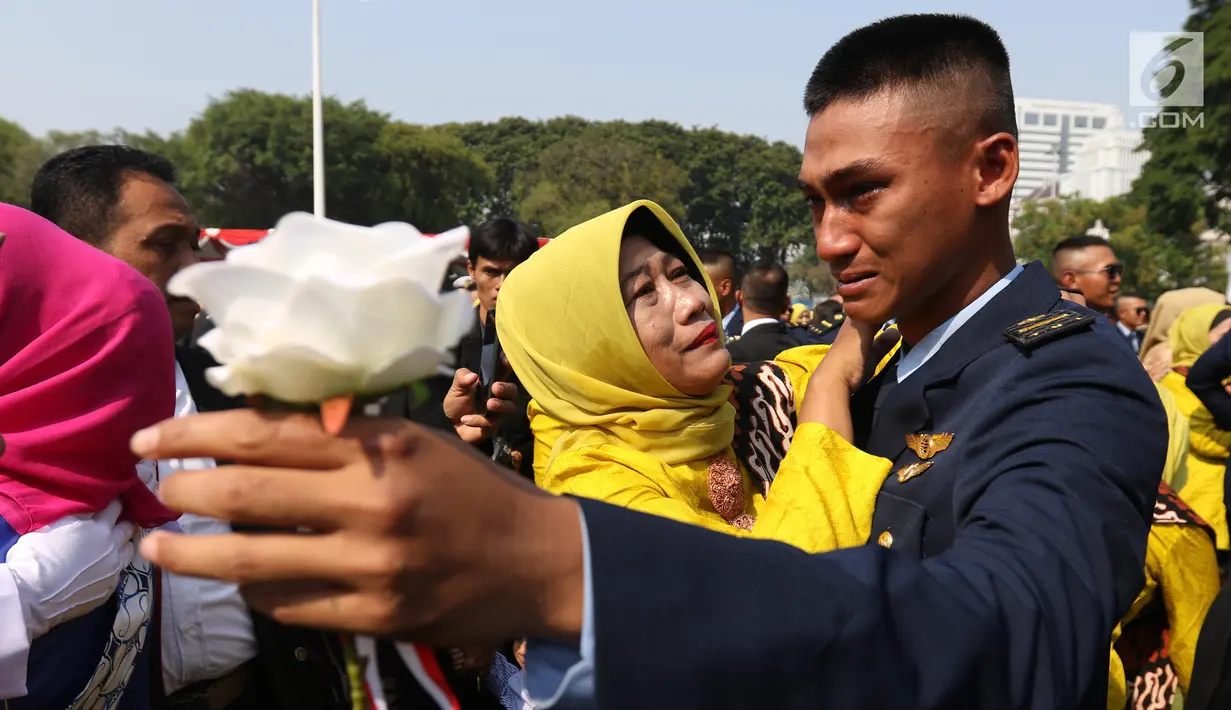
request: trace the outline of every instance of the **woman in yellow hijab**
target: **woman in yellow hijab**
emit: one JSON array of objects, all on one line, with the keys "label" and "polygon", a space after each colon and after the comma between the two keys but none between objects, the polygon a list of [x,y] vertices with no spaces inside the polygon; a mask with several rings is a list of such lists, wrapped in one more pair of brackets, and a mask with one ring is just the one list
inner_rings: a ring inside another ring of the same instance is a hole
[{"label": "woman in yellow hijab", "polygon": [[1222,301],[1186,309],[1181,313],[1170,330],[1169,343],[1172,354],[1171,370],[1164,375],[1160,383],[1174,395],[1178,409],[1188,419],[1190,431],[1186,481],[1178,493],[1215,531],[1218,551],[1226,551],[1231,548],[1228,532],[1226,509],[1223,498],[1226,464],[1231,448],[1231,433],[1217,428],[1211,414],[1186,384],[1188,369],[1210,346],[1210,332],[1218,320],[1227,318],[1231,311]]},{"label": "woman in yellow hijab", "polygon": [[1189,427],[1169,389],[1156,384],[1169,421],[1169,439],[1165,466],[1156,501],[1153,521],[1147,541],[1144,587],[1113,634],[1108,683],[1108,709],[1139,708],[1170,708],[1177,705],[1176,698],[1188,692],[1193,670],[1197,640],[1207,613],[1220,588],[1220,573],[1214,547],[1214,532],[1173,490],[1168,481],[1178,481],[1189,450]]},{"label": "woman in yellow hijab", "polygon": [[[554,493],[580,495],[732,534],[780,540],[811,552],[863,544],[870,533],[873,505],[891,463],[859,451],[826,425],[802,417],[787,454],[765,496],[734,458],[735,412],[728,400],[732,390],[722,382],[730,364],[714,305],[717,300],[699,260],[674,221],[656,204],[641,200],[574,227],[512,272],[502,287],[497,325],[509,362],[534,401],[530,411],[537,444],[554,439],[543,470],[535,471],[538,486]],[[846,404],[848,390],[830,399]]]},{"label": "woman in yellow hijab", "polygon": [[1193,287],[1165,292],[1159,297],[1151,314],[1150,323],[1145,335],[1140,355],[1141,361],[1155,382],[1160,382],[1171,366],[1171,349],[1169,345],[1170,332],[1180,314],[1186,310],[1200,305],[1225,303],[1225,296],[1208,288]]}]

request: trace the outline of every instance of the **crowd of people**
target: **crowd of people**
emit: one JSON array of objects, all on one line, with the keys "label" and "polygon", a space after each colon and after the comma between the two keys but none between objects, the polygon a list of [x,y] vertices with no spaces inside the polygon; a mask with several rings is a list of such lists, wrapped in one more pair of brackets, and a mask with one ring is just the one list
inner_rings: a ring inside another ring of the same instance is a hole
[{"label": "crowd of people", "polygon": [[[1231,547],[1226,510],[1231,427],[1231,307],[1221,293],[1189,287],[1149,300],[1119,291],[1123,268],[1105,239],[1079,235],[1057,244],[1048,265],[1016,263],[1007,218],[1019,161],[1008,57],[994,29],[970,17],[907,14],[852,31],[822,57],[804,91],[809,126],[799,182],[814,225],[817,252],[839,284],[830,301],[792,304],[784,265],[696,249],[657,203],[638,200],[576,226],[543,247],[527,225],[497,217],[472,229],[463,280],[450,275],[441,286],[474,290],[473,327],[453,351],[455,371],[373,402],[334,437],[310,414],[253,410],[213,388],[204,373],[218,363],[196,340],[213,325],[195,302],[167,294],[168,280],[196,260],[199,229],[168,159],[126,146],[86,146],[54,156],[35,176],[30,211],[0,204],[0,693],[7,709],[344,710],[357,691],[340,632],[378,637],[365,703],[381,708],[1152,708],[1231,707]],[[505,360],[484,375],[484,348],[498,341]],[[408,661],[400,641],[430,649]]]}]

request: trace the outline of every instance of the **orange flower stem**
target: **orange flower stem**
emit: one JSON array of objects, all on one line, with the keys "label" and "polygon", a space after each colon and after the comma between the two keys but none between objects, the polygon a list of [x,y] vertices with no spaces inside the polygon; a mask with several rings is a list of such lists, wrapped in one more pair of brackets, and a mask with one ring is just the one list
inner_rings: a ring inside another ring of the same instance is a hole
[{"label": "orange flower stem", "polygon": [[344,395],[324,401],[320,406],[322,424],[326,432],[332,435],[338,435],[345,426],[350,414],[354,400],[353,395]]}]

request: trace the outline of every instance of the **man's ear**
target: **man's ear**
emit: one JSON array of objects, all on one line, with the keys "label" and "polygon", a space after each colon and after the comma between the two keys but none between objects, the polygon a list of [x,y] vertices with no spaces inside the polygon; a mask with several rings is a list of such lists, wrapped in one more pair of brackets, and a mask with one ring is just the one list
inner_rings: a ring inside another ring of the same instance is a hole
[{"label": "man's ear", "polygon": [[737,290],[735,293],[735,297],[737,305],[742,309],[744,305],[742,291]]}]

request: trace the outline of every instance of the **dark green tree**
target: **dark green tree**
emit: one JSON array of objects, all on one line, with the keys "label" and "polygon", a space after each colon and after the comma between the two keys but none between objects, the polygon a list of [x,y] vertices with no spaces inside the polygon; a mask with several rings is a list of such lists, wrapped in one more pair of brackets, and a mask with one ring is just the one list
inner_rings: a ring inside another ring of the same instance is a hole
[{"label": "dark green tree", "polygon": [[1204,107],[1167,107],[1193,117],[1203,114],[1201,125],[1174,127],[1157,126],[1144,128],[1143,149],[1151,153],[1138,180],[1133,185],[1132,199],[1145,207],[1144,235],[1157,235],[1160,243],[1143,246],[1143,252],[1160,261],[1159,268],[1166,286],[1211,285],[1217,289],[1225,278],[1216,243],[1200,238],[1207,230],[1230,231],[1231,224],[1226,207],[1231,196],[1231,98],[1231,6],[1224,1],[1193,0],[1193,11],[1184,30],[1204,32]]},{"label": "dark green tree", "polygon": [[[263,228],[273,226],[280,217],[292,211],[311,211],[313,206],[312,127],[311,102],[305,98],[240,89],[212,103],[190,124],[182,139],[184,162],[180,165],[182,185],[202,223],[235,228]],[[338,220],[371,225],[380,211],[372,198],[380,183],[386,162],[377,145],[388,120],[386,115],[368,108],[362,101],[346,105],[329,98],[324,103],[327,214]]]},{"label": "dark green tree", "polygon": [[44,151],[40,142],[15,123],[0,118],[0,202],[28,206],[31,180],[38,166],[42,161]]},{"label": "dark green tree", "polygon": [[634,143],[607,138],[597,133],[588,132],[556,142],[539,156],[537,167],[518,176],[514,183],[514,193],[519,196],[517,212],[523,219],[541,226],[547,235],[555,236],[574,225],[634,200],[643,198],[655,201],[676,217],[683,212],[679,196],[687,176],[672,162]]},{"label": "dark green tree", "polygon": [[425,231],[436,232],[478,220],[494,186],[494,177],[491,170],[476,152],[466,147],[456,135],[434,128],[395,122],[384,126],[378,144],[378,149],[387,162],[381,187],[383,195],[376,210],[375,221],[409,221]]}]

